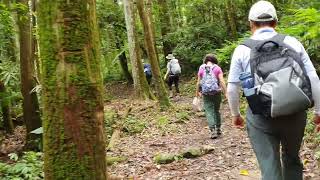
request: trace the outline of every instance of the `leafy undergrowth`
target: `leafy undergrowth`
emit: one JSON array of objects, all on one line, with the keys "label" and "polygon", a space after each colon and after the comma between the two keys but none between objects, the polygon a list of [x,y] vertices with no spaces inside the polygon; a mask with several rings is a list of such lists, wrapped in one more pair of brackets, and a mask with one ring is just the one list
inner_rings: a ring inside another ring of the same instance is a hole
[{"label": "leafy undergrowth", "polygon": [[44,178],[43,167],[43,163],[42,156],[43,158],[43,153],[39,152],[24,152],[22,156],[18,158],[18,155],[14,153],[9,154],[10,162],[6,163],[1,163],[0,161],[0,176],[2,180],[37,180],[42,179]]}]

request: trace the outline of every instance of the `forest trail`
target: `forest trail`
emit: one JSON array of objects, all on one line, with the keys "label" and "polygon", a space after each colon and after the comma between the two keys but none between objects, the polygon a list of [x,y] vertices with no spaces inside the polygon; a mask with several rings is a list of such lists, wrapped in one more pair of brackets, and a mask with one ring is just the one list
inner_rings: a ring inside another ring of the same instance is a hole
[{"label": "forest trail", "polygon": [[[221,108],[221,113],[224,119],[222,128],[223,132],[222,137],[215,140],[210,139],[206,121],[203,113],[195,113],[191,107],[192,97],[182,96],[180,98],[172,100],[173,106],[179,110],[173,112],[159,112],[151,105],[135,104],[132,113],[137,112],[141,113],[138,118],[145,118],[148,123],[146,127],[141,133],[132,135],[122,135],[115,148],[112,152],[108,152],[106,156],[116,156],[127,157],[126,161],[109,166],[108,171],[111,174],[124,179],[187,179],[194,180],[198,179],[227,180],[260,180],[260,175],[256,159],[250,145],[245,129],[241,130],[233,127],[230,120],[230,113],[225,101]],[[180,159],[168,164],[157,165],[152,158],[158,153],[172,153],[176,154],[192,147],[202,147],[205,146],[210,146],[214,148],[212,152],[203,156],[191,159]],[[320,176],[317,165],[314,159],[312,150],[304,146],[301,151],[301,155],[305,166],[305,179],[319,180]],[[168,120],[175,113],[183,113],[180,111],[184,111],[188,113],[188,120],[179,124],[173,117],[164,127],[157,126],[158,117],[168,117]],[[115,108],[120,104],[109,103],[106,108]],[[149,114],[147,109],[142,107],[151,107],[151,114]]]}]

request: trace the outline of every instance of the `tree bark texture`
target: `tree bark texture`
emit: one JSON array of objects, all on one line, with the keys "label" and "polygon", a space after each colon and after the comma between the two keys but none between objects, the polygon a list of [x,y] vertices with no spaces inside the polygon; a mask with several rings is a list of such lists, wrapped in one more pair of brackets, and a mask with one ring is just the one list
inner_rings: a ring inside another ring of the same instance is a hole
[{"label": "tree bark texture", "polygon": [[[34,73],[35,79],[37,79],[38,81],[40,74],[40,68],[39,51],[38,44],[37,40],[36,33],[33,33],[32,36],[32,59],[34,59],[33,62],[33,66],[35,70]],[[35,14],[36,14],[37,4],[37,0],[31,0],[31,7],[30,12],[31,10],[31,18],[32,27],[33,31],[37,31],[37,18]]]},{"label": "tree bark texture", "polygon": [[98,30],[96,19],[96,13],[95,0],[75,0],[71,1],[51,0],[40,0],[38,8],[39,43],[40,45],[42,74],[43,97],[42,95],[43,105],[44,151],[44,165],[45,179],[50,180],[71,179],[102,180],[106,180],[106,160],[105,151],[103,100],[102,92],[104,91],[102,82],[100,50]]},{"label": "tree bark texture", "polygon": [[143,69],[143,65],[141,61],[140,56],[138,41],[136,35],[135,18],[135,14],[133,2],[132,0],[125,0],[123,1],[127,30],[128,42],[130,57],[130,59],[132,67],[132,73],[134,84],[135,92],[137,97],[141,99],[148,99],[153,96],[152,95],[152,94],[147,83],[147,82]]},{"label": "tree bark texture", "polygon": [[233,39],[237,39],[237,27],[235,19],[233,12],[234,11],[233,7],[234,7],[232,3],[233,3],[232,0],[226,0],[226,11],[230,29],[231,33]]},{"label": "tree bark texture", "polygon": [[[129,71],[127,58],[125,52],[122,52],[119,56],[120,65],[123,73],[129,84],[133,84],[133,79]],[[120,42],[116,42],[116,47],[119,49],[121,49],[122,46]]]},{"label": "tree bark texture", "polygon": [[137,6],[139,13],[143,26],[144,31],[145,45],[147,49],[147,52],[151,66],[153,78],[154,78],[154,81],[157,97],[160,103],[160,106],[164,107],[168,107],[170,105],[168,97],[163,80],[162,81],[160,70],[158,58],[155,46],[152,29],[152,23],[150,20],[150,18],[146,12],[147,12],[144,6],[144,0],[137,0]]},{"label": "tree bark texture", "polygon": [[[19,39],[20,45],[20,62],[21,84],[21,90],[23,98],[23,117],[26,127],[26,132],[27,140],[26,149],[36,149],[39,147],[35,141],[40,140],[40,135],[32,134],[30,132],[40,127],[41,127],[41,123],[38,100],[36,92],[31,92],[35,86],[34,75],[34,62],[33,64],[34,57],[32,49],[33,44],[32,39],[32,28],[30,19],[30,15],[28,11],[20,12],[18,14]],[[24,5],[28,10],[28,0],[19,0],[18,2]]]},{"label": "tree bark texture", "polygon": [[4,128],[7,133],[12,133],[14,131],[14,127],[11,116],[10,105],[10,101],[7,95],[6,89],[4,84],[1,80],[0,82],[0,86],[1,102],[1,109],[3,120],[3,124]]},{"label": "tree bark texture", "polygon": [[167,1],[165,0],[158,0],[159,8],[159,12],[160,24],[163,47],[163,51],[164,55],[165,56],[172,52],[173,46],[166,38],[167,34],[170,33],[171,26],[170,21],[170,17],[168,9]]}]

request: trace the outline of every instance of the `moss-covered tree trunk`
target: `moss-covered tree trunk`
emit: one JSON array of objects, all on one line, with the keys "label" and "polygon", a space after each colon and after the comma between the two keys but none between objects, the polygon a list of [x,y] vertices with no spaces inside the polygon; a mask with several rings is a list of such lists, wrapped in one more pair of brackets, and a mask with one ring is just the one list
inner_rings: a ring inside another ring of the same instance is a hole
[{"label": "moss-covered tree trunk", "polygon": [[[152,28],[152,23],[150,20],[150,18],[146,12],[147,12],[144,6],[144,0],[137,0],[136,2],[140,17],[143,25],[145,41],[145,45],[147,50],[147,52],[151,66],[156,92],[157,97],[160,103],[160,106],[164,107],[168,107],[170,105],[167,93],[165,88],[164,83],[161,77],[159,63],[157,54],[155,46],[154,38]],[[150,15],[151,17],[151,12]]]},{"label": "moss-covered tree trunk", "polygon": [[14,127],[11,116],[10,105],[10,99],[8,97],[4,83],[1,80],[0,82],[0,95],[1,109],[3,121],[3,125],[4,129],[7,133],[12,133],[14,131]]},{"label": "moss-covered tree trunk", "polygon": [[38,17],[40,53],[42,72],[42,85],[44,142],[44,165],[45,179],[50,180],[70,179],[105,180],[106,178],[105,144],[103,122],[103,88],[101,72],[99,39],[96,18],[96,13],[95,0],[75,0],[71,1],[51,0],[40,0],[38,8]]},{"label": "moss-covered tree trunk", "polygon": [[33,58],[34,58],[32,47],[33,47],[32,42],[33,44],[32,37],[32,28],[30,19],[30,15],[28,11],[28,0],[19,0],[18,2],[22,4],[27,9],[24,11],[19,11],[18,14],[19,39],[20,45],[20,62],[21,84],[21,90],[23,98],[23,117],[26,127],[26,134],[27,138],[26,149],[38,149],[37,141],[40,139],[40,135],[32,134],[30,132],[40,127],[41,127],[41,123],[38,100],[36,92],[32,91],[35,86],[35,79]]},{"label": "moss-covered tree trunk", "polygon": [[126,22],[128,41],[129,51],[130,55],[130,59],[132,67],[132,73],[134,84],[135,92],[137,97],[141,99],[147,99],[153,96],[152,95],[152,94],[147,83],[147,82],[143,69],[143,65],[140,58],[140,52],[136,35],[135,18],[135,14],[133,2],[132,0],[125,0],[123,1],[124,5],[124,9]]}]

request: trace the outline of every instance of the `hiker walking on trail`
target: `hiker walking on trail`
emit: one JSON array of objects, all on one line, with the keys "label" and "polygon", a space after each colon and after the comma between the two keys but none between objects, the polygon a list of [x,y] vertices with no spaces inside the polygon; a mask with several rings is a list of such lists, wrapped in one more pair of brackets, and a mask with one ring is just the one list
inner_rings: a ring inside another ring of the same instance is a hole
[{"label": "hiker walking on trail", "polygon": [[149,63],[145,63],[143,59],[143,65],[144,71],[147,81],[150,86],[152,78],[152,74],[151,65]]},{"label": "hiker walking on trail", "polygon": [[306,110],[313,105],[312,101],[314,101],[315,109],[315,121],[319,130],[320,122],[320,81],[315,69],[302,44],[296,39],[289,36],[278,34],[275,30],[278,21],[276,11],[273,5],[266,1],[259,1],[250,8],[249,16],[250,26],[252,34],[251,38],[247,40],[236,48],[232,58],[228,80],[228,99],[234,125],[240,127],[244,125],[244,121],[239,110],[239,92],[241,85],[249,106],[246,114],[247,130],[250,141],[258,161],[263,180],[303,180],[303,166],[299,157],[299,152],[303,137],[307,119]]},{"label": "hiker walking on trail", "polygon": [[175,86],[176,94],[178,94],[180,93],[179,88],[179,77],[181,73],[181,68],[178,59],[177,59],[172,55],[174,54],[169,54],[165,57],[170,61],[167,64],[167,71],[164,77],[164,79],[167,79],[167,81],[169,88],[169,93],[170,97],[173,97],[173,93],[172,89],[173,83]]},{"label": "hiker walking on trail", "polygon": [[218,138],[221,134],[221,123],[220,106],[222,98],[221,95],[222,90],[226,95],[226,87],[223,75],[222,69],[217,65],[218,63],[217,58],[212,54],[207,54],[204,59],[203,63],[200,67],[198,72],[198,76],[196,93],[196,97],[203,96],[205,114],[208,122],[211,135],[211,138],[214,139]]}]

